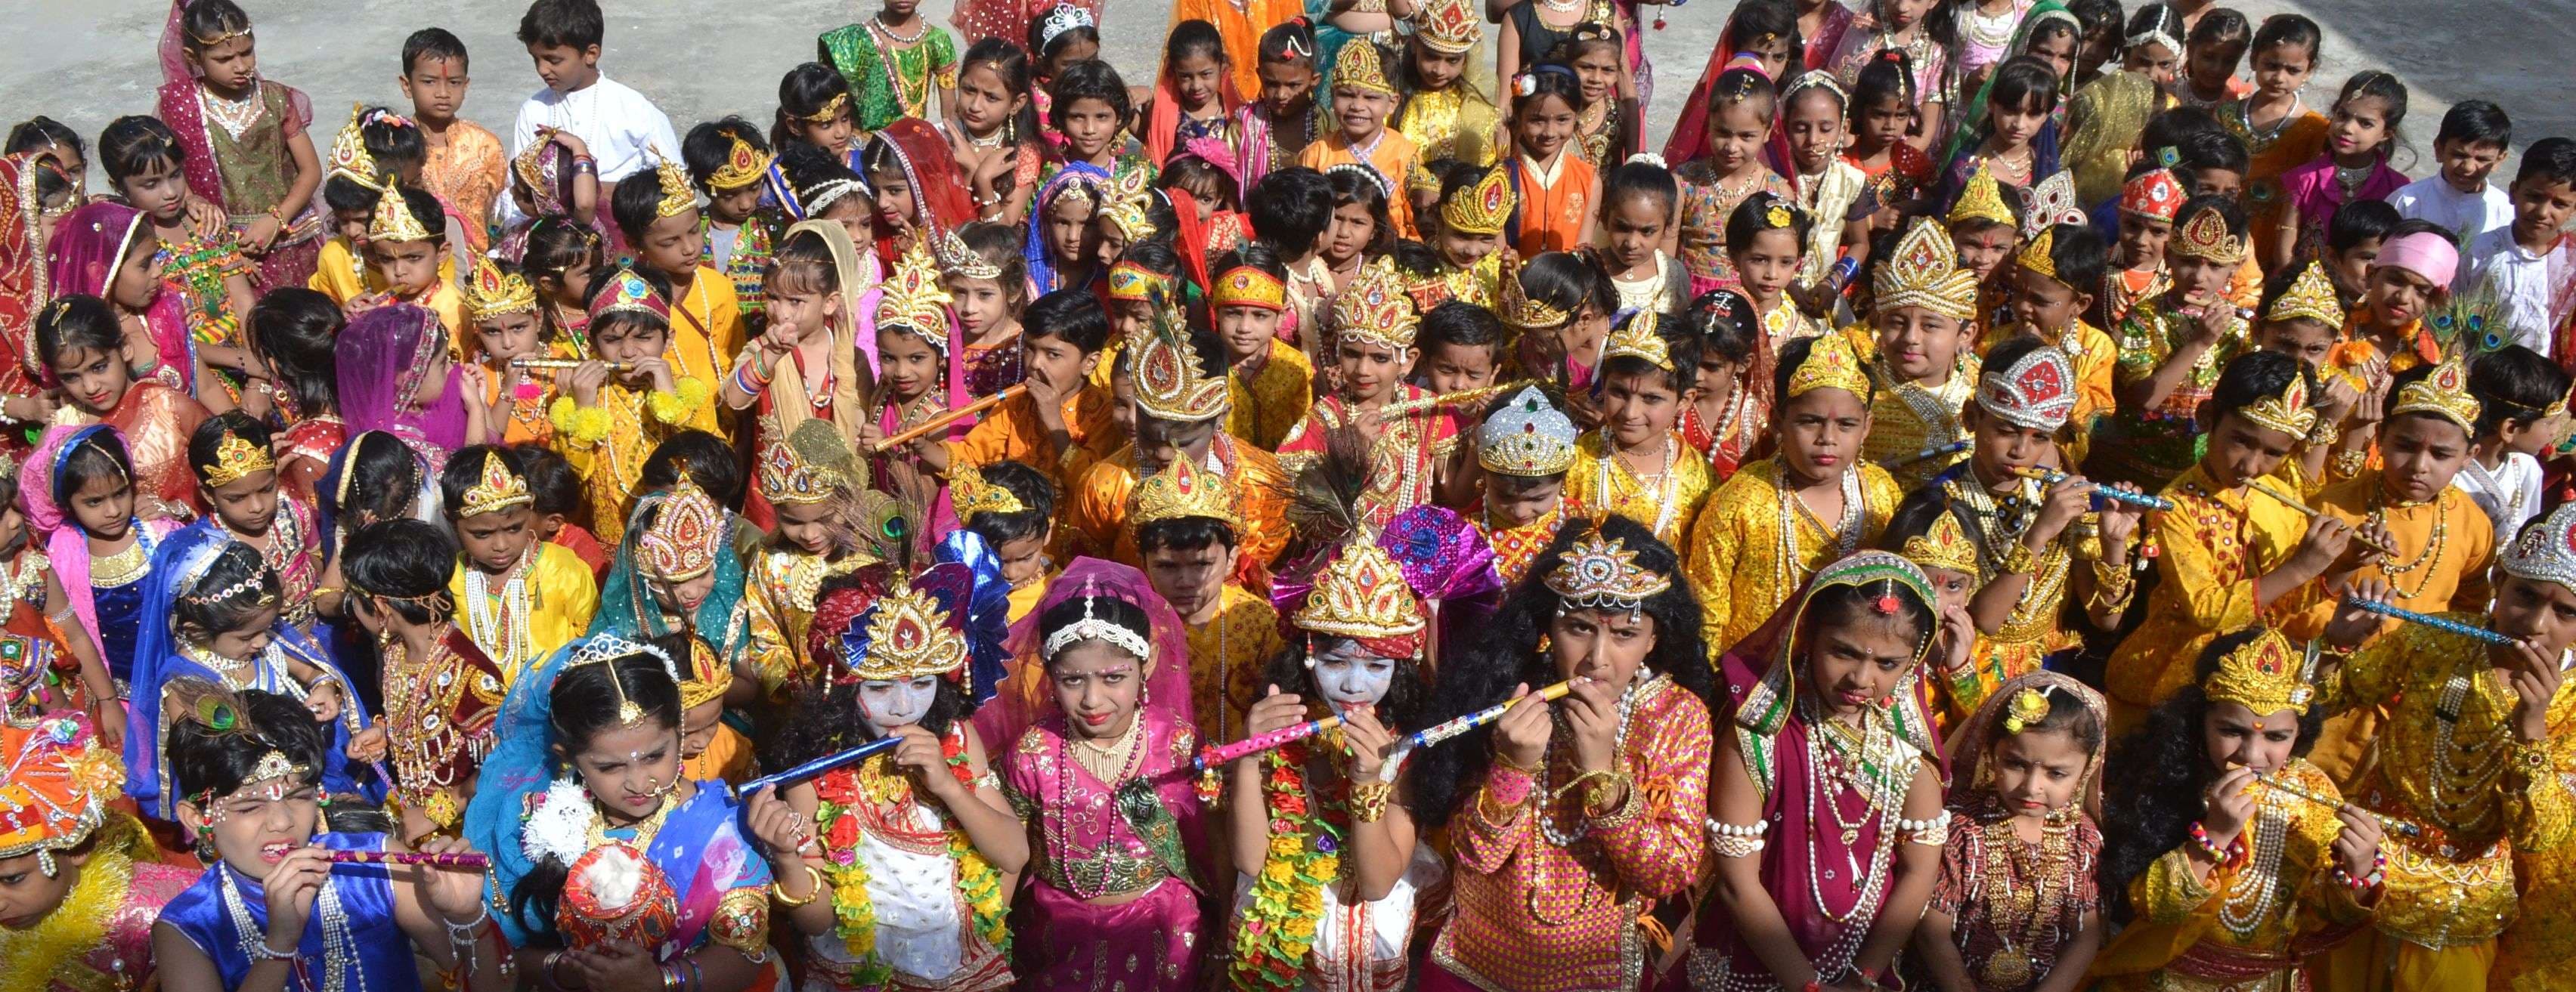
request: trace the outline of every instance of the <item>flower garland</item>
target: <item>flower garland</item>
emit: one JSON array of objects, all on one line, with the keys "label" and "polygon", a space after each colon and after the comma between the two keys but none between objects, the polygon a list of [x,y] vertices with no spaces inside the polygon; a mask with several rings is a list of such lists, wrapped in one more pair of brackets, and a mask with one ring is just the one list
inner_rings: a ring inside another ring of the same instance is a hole
[{"label": "flower garland", "polygon": [[1264,758],[1269,773],[1262,789],[1270,812],[1270,848],[1250,890],[1251,904],[1236,932],[1232,976],[1235,987],[1294,989],[1303,986],[1302,974],[1322,917],[1321,887],[1337,883],[1340,873],[1339,849],[1348,832],[1347,814],[1341,804],[1326,799],[1320,812],[1311,807],[1304,768],[1313,748],[1302,740],[1277,749]]},{"label": "flower garland", "polygon": [[582,407],[571,396],[560,396],[554,400],[550,410],[550,419],[559,434],[584,447],[594,445],[609,435],[611,420],[608,410],[598,407]]},{"label": "flower garland", "polygon": [[56,909],[27,930],[0,930],[0,977],[0,989],[9,992],[39,992],[50,987],[59,971],[67,976],[90,969],[82,961],[105,941],[110,918],[122,907],[132,879],[133,861],[120,843],[101,843],[83,870],[80,878]]},{"label": "flower garland", "polygon": [[[834,918],[847,953],[856,962],[846,979],[854,987],[883,986],[891,981],[894,969],[876,956],[876,913],[867,886],[871,876],[856,852],[866,828],[860,814],[878,804],[897,805],[907,801],[912,793],[905,774],[892,768],[891,755],[878,755],[853,768],[836,769],[815,779],[825,856],[828,861]],[[948,854],[955,860],[958,886],[971,912],[974,931],[1007,959],[1010,943],[1006,920],[1009,908],[997,870],[974,847],[962,828],[952,826],[945,831]],[[974,781],[964,750],[963,727],[953,724],[941,741],[944,760],[952,775],[972,789]],[[943,812],[942,822],[955,822]]]},{"label": "flower garland", "polygon": [[647,396],[648,410],[656,420],[669,425],[684,425],[692,412],[704,407],[712,394],[705,382],[693,376],[682,376],[675,382],[673,391],[652,390]]}]

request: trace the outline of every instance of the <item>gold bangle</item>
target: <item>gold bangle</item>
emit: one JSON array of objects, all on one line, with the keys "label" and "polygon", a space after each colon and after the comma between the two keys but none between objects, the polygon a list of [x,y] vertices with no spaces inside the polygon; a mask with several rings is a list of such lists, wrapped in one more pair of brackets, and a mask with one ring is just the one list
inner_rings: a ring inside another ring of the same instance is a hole
[{"label": "gold bangle", "polygon": [[2016,541],[2008,545],[2007,549],[1998,555],[1997,569],[1999,573],[2029,575],[2034,573],[2036,568],[2035,555],[2026,544]]},{"label": "gold bangle", "polygon": [[825,888],[824,881],[819,871],[808,862],[802,865],[813,887],[813,891],[807,896],[801,899],[791,898],[775,878],[770,884],[771,893],[780,904],[791,909],[801,907],[812,903],[823,895]]},{"label": "gold bangle", "polygon": [[1383,816],[1394,787],[1392,783],[1381,781],[1370,781],[1352,784],[1350,792],[1350,807],[1354,820],[1360,822],[1378,822]]}]

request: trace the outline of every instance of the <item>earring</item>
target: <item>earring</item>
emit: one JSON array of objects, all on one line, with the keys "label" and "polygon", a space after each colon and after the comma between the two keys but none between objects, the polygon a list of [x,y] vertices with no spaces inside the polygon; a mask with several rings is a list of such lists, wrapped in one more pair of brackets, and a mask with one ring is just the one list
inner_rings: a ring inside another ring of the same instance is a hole
[{"label": "earring", "polygon": [[40,873],[49,880],[58,876],[58,868],[50,849],[38,850],[37,856]]},{"label": "earring", "polygon": [[1548,654],[1552,648],[1552,640],[1550,635],[1544,632],[1539,636],[1535,649],[1538,654]]}]

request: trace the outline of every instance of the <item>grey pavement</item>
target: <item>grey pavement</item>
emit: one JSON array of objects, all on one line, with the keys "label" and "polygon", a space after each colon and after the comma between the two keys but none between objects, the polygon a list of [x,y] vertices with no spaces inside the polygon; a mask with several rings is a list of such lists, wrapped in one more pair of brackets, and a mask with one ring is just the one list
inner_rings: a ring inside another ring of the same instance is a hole
[{"label": "grey pavement", "polygon": [[[2576,135],[2576,107],[2562,54],[2576,50],[2576,0],[2526,0],[2509,4],[2348,0],[2302,4],[2258,0],[2235,5],[2255,21],[2284,9],[2307,13],[2328,29],[2325,58],[2306,95],[2321,110],[2347,75],[2362,68],[2388,68],[2410,86],[2414,100],[2404,129],[2417,149],[2427,148],[2441,112],[2453,101],[2481,96],[2501,103],[2514,118],[2517,147],[2547,135]],[[407,109],[394,82],[402,39],[419,27],[442,26],[460,35],[473,55],[473,86],[463,115],[497,131],[505,130],[519,102],[539,84],[513,34],[525,0],[242,0],[257,25],[263,74],[306,90],[318,109],[317,143],[326,142],[353,99]],[[608,0],[609,29],[602,65],[607,72],[657,101],[682,131],[700,121],[738,113],[766,125],[774,110],[776,82],[788,68],[813,57],[815,34],[875,11],[876,3],[779,0],[765,3]],[[0,123],[48,115],[92,138],[116,115],[150,112],[159,77],[154,50],[168,7],[153,0],[0,0],[0,22],[18,26],[0,44]],[[1701,0],[1666,12],[1669,28],[1646,36],[1658,83],[1646,118],[1657,146],[1733,6],[1731,0]],[[1106,57],[1135,84],[1145,84],[1157,65],[1168,3],[1111,0],[1103,31]],[[2416,176],[2431,171],[2429,160],[2400,157],[2398,167]],[[947,0],[929,0],[923,10],[945,25]]]}]

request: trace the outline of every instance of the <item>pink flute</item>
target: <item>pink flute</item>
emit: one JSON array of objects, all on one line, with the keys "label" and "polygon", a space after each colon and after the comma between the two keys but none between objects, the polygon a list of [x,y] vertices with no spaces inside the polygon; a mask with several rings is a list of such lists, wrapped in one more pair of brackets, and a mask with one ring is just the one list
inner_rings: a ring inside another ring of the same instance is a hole
[{"label": "pink flute", "polygon": [[1246,756],[1270,750],[1317,734],[1340,725],[1342,721],[1339,715],[1289,726],[1233,743],[1204,748],[1194,760],[1194,770],[1203,771]]},{"label": "pink flute", "polygon": [[329,860],[334,863],[413,865],[425,865],[431,867],[482,870],[490,866],[489,858],[484,854],[472,852],[443,853],[336,850],[329,853]]}]

